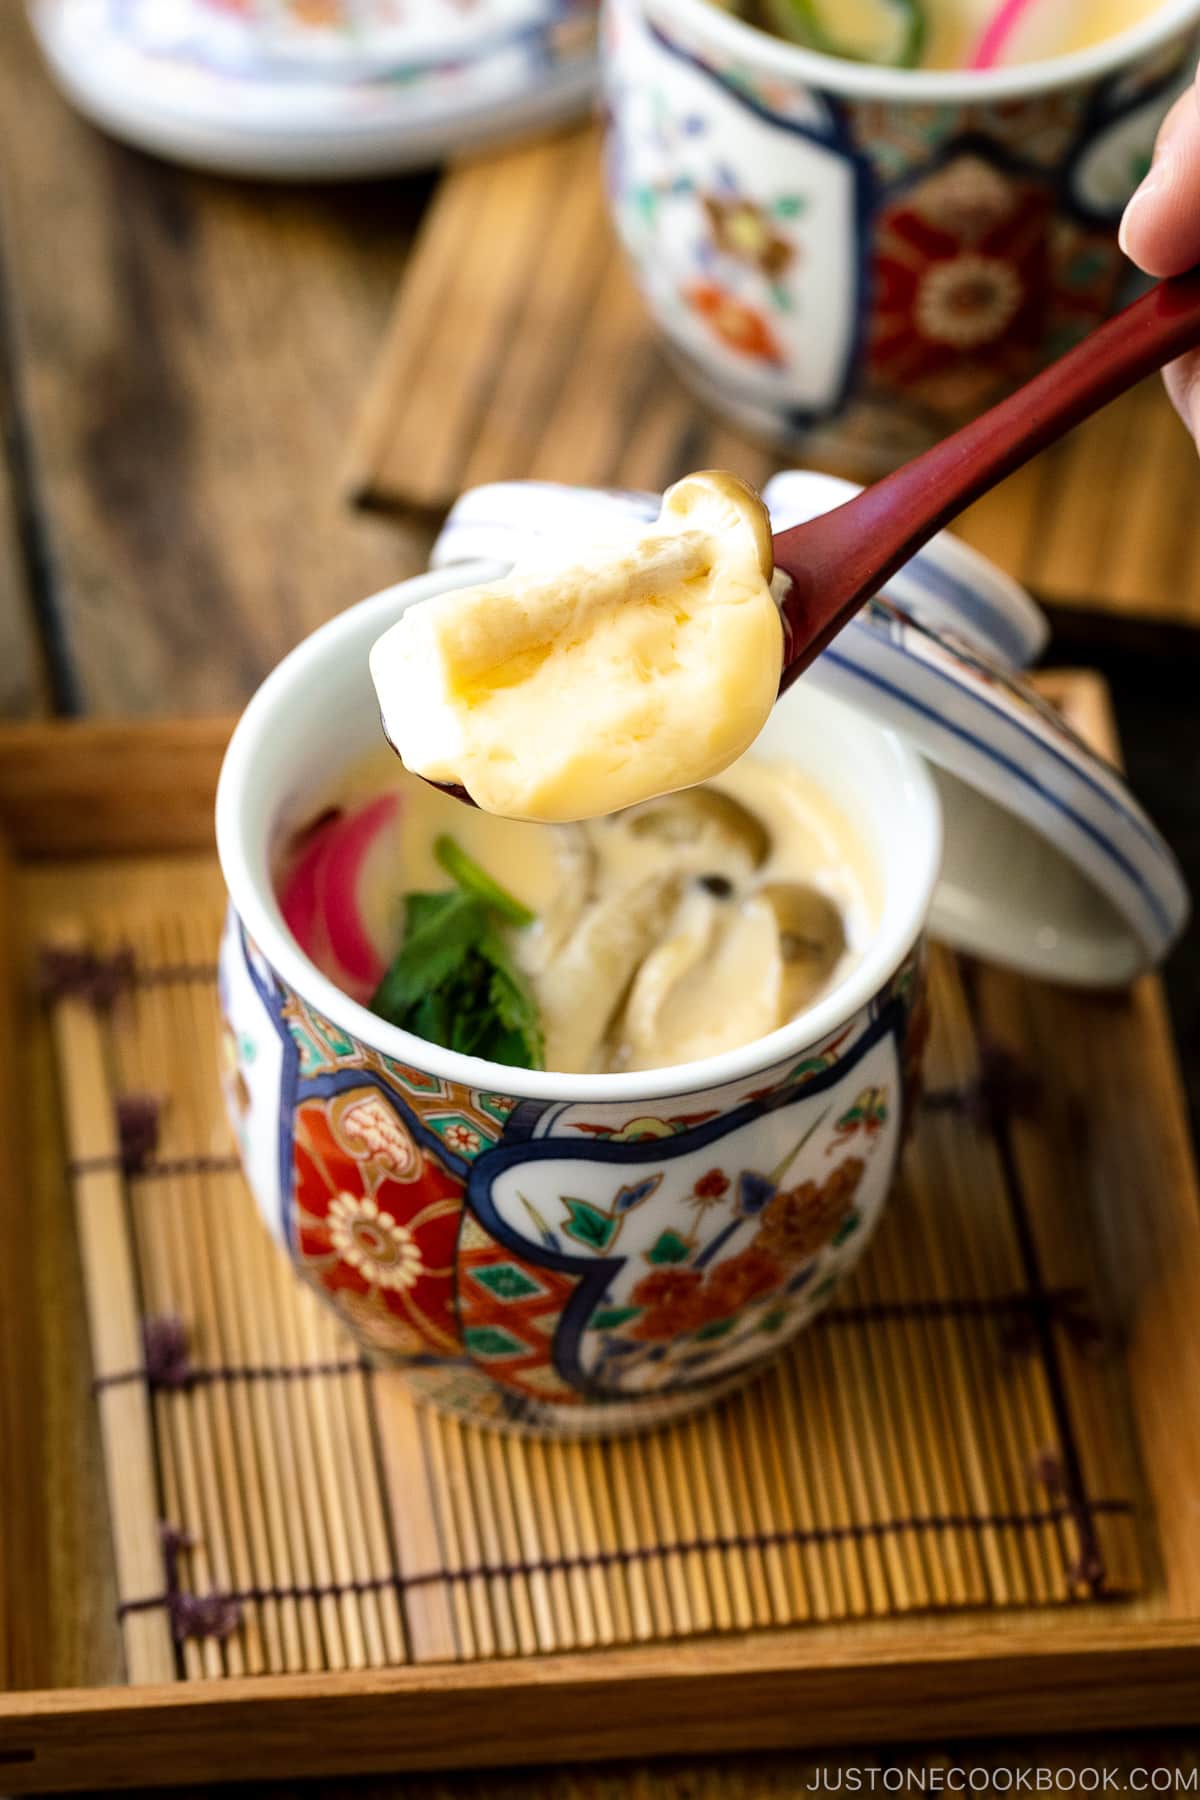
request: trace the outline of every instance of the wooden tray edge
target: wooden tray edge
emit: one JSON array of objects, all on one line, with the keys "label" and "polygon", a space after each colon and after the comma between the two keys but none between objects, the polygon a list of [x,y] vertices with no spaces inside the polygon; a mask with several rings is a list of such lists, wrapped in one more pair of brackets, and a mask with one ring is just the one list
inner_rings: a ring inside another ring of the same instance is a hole
[{"label": "wooden tray edge", "polygon": [[832,1644],[820,1634],[792,1632],[703,1645],[670,1645],[505,1663],[411,1667],[368,1675],[265,1677],[147,1688],[25,1693],[0,1698],[0,1770],[10,1793],[153,1785],[167,1767],[186,1770],[190,1782],[279,1777],[291,1752],[302,1756],[305,1775],[375,1773],[616,1759],[647,1755],[862,1744],[892,1737],[910,1740],[1088,1729],[1102,1716],[1107,1729],[1173,1727],[1195,1722],[1200,1711],[1200,1622],[1171,1626],[1119,1624],[1099,1642],[1093,1626],[1064,1633],[973,1631],[978,1654],[963,1660],[960,1636],[937,1645],[901,1632],[871,1646]]}]

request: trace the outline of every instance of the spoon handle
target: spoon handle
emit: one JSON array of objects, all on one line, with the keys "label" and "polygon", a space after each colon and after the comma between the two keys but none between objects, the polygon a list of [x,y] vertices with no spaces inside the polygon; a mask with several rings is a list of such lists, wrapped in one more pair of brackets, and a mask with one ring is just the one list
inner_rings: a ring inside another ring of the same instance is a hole
[{"label": "spoon handle", "polygon": [[792,577],[792,589],[782,608],[795,655],[786,659],[781,686],[786,687],[825,647],[852,614],[937,533],[986,492],[1105,405],[1200,342],[1200,274],[1199,270],[1161,284],[1099,328],[1031,381],[959,431],[827,515],[774,537],[776,567]]}]

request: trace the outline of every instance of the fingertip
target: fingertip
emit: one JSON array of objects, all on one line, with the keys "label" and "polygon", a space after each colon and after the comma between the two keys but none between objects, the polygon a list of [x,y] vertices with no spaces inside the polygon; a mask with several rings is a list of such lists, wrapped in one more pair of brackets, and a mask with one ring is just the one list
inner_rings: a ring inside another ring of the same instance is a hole
[{"label": "fingertip", "polygon": [[1182,107],[1177,106],[1164,124],[1153,166],[1130,202],[1121,223],[1118,239],[1126,255],[1147,273],[1160,278],[1182,273],[1200,263],[1200,106],[1195,105],[1194,90],[1189,90]]},{"label": "fingertip", "polygon": [[1200,354],[1194,353],[1177,360],[1164,371],[1164,379],[1167,391],[1183,423],[1200,446]]}]

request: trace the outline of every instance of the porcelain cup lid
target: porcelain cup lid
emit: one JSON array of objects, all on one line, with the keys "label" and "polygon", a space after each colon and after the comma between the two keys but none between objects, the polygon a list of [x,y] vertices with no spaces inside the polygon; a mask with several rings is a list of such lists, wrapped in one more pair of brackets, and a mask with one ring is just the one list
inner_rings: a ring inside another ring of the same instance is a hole
[{"label": "porcelain cup lid", "polygon": [[[1174,856],[1117,771],[1089,749],[1020,673],[1043,650],[1048,634],[1043,616],[1023,590],[970,548],[944,533],[916,558],[851,623],[802,677],[909,738],[934,768],[946,816],[946,861],[929,920],[932,933],[954,947],[1059,982],[1103,986],[1122,984],[1163,959],[1183,929],[1190,911],[1187,889]],[[659,498],[646,494],[514,481],[470,490],[456,503],[433,550],[433,567],[482,556],[510,564],[544,546],[598,541],[656,517]],[[825,475],[791,470],[769,481],[763,495],[777,531],[827,511],[857,490]]]}]

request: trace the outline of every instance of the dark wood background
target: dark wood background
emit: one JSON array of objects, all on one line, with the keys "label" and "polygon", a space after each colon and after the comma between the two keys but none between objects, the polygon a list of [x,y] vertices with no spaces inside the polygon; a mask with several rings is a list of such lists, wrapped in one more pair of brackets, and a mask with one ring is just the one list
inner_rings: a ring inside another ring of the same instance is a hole
[{"label": "dark wood background", "polygon": [[[431,183],[423,177],[359,187],[300,190],[228,183],[172,169],[109,143],[69,113],[43,76],[16,0],[0,0],[0,716],[92,713],[111,716],[234,712],[284,651],[330,614],[423,566],[435,524],[351,510],[339,487],[347,437]],[[1051,662],[1097,664],[1111,678],[1130,776],[1200,890],[1200,645],[1186,634],[1122,632],[1075,614],[1059,621]],[[321,1784],[321,1793],[362,1800],[397,1794],[514,1800],[521,1796],[720,1800],[804,1793],[820,1757],[436,1782],[425,1780]],[[965,1768],[1113,1767],[1122,1782],[1140,1765],[1196,1770],[1200,1737],[1114,1741],[1090,1734],[1078,1742],[862,1754],[876,1771],[960,1762]],[[1194,1126],[1200,1115],[1200,957],[1194,932],[1175,956],[1167,978]],[[251,1790],[263,1800],[314,1791],[290,1784]],[[163,1768],[163,1789],[187,1782],[188,1770]]]}]

